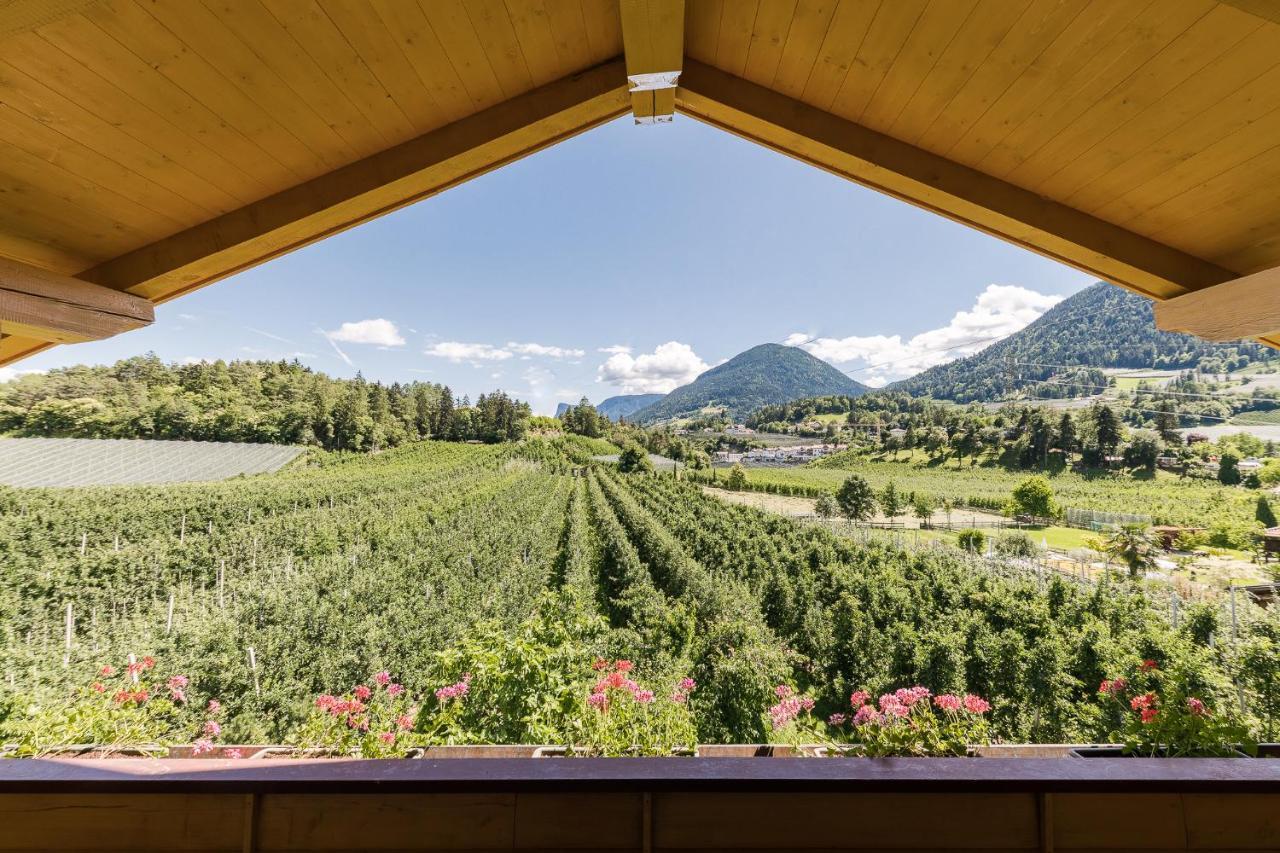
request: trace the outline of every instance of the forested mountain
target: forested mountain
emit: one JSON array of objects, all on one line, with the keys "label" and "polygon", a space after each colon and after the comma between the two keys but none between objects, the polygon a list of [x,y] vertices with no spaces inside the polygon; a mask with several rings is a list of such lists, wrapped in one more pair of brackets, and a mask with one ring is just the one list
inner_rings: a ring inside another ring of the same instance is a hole
[{"label": "forested mountain", "polygon": [[448,386],[418,382],[386,385],[362,379],[334,379],[296,362],[244,361],[167,364],[151,354],[120,361],[111,366],[78,366],[23,376],[0,386],[0,435],[100,438],[130,438],[299,444],[334,450],[376,450],[427,437],[494,442],[522,437],[527,427],[530,407],[499,392],[456,403]]},{"label": "forested mountain", "polygon": [[[896,391],[962,402],[997,399],[1028,386],[1027,379],[1095,384],[1100,374],[1069,370],[1074,366],[1101,368],[1197,369],[1209,373],[1230,372],[1254,362],[1280,357],[1280,353],[1253,342],[1214,343],[1183,334],[1157,331],[1150,300],[1102,281],[1059,303],[1026,328],[972,356],[932,368],[889,386]],[[1065,396],[1071,390],[1063,387],[1038,386],[1038,396]]]},{"label": "forested mountain", "polygon": [[866,386],[850,378],[836,368],[800,349],[776,344],[763,344],[748,350],[698,376],[692,383],[675,389],[660,401],[635,413],[633,418],[641,424],[694,413],[708,406],[724,407],[730,417],[737,419],[765,405],[784,403],[798,398],[837,394],[855,396],[869,391]]},{"label": "forested mountain", "polygon": [[[615,422],[622,418],[629,418],[634,413],[662,399],[666,395],[659,394],[644,394],[620,395],[607,398],[595,407],[598,414],[606,417]],[[574,404],[561,402],[558,406],[555,415],[556,419],[562,417]]]},{"label": "forested mountain", "polygon": [[622,418],[629,418],[635,413],[663,399],[664,394],[637,394],[633,395],[621,395],[608,398],[601,402],[597,407],[597,412],[615,422]]}]

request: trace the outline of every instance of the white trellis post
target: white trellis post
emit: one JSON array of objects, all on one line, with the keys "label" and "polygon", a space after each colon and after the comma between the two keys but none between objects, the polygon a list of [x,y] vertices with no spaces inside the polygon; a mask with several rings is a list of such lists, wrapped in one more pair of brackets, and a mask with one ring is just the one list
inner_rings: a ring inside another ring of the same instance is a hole
[{"label": "white trellis post", "polygon": [[255,695],[260,695],[260,686],[257,668],[255,649],[250,645],[247,649],[249,662],[255,689]]},{"label": "white trellis post", "polygon": [[218,573],[218,602],[220,608],[225,608],[224,586],[226,562],[224,557],[220,562]]},{"label": "white trellis post", "polygon": [[63,662],[64,666],[69,666],[71,647],[72,649],[74,625],[73,606],[71,602],[66,603],[65,628],[65,645]]},{"label": "white trellis post", "polygon": [[81,557],[85,556],[87,547],[87,532],[82,532],[80,547],[80,555]]},{"label": "white trellis post", "polygon": [[180,525],[180,544],[185,544],[185,530],[187,515],[185,512],[182,515]]},{"label": "white trellis post", "polygon": [[168,602],[166,626],[166,634],[172,633],[174,613],[175,598],[175,594],[171,592]]}]

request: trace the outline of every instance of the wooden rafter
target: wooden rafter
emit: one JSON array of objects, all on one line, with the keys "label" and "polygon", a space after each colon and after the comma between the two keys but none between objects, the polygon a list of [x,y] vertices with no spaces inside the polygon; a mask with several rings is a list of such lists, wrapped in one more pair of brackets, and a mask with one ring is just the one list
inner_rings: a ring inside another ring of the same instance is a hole
[{"label": "wooden rafter", "polygon": [[684,0],[620,0],[619,7],[625,56],[626,71],[631,88],[632,111],[637,123],[650,123],[670,121],[675,109],[675,89],[684,59]]},{"label": "wooden rafter", "polygon": [[1155,304],[1156,327],[1162,330],[1184,332],[1214,341],[1229,341],[1252,337],[1261,337],[1280,330],[1280,268],[1273,268]]},{"label": "wooden rafter", "polygon": [[47,343],[71,343],[102,339],[150,324],[154,319],[154,309],[149,300],[84,281],[50,272],[5,258],[0,258],[0,334]]},{"label": "wooden rafter", "polygon": [[687,58],[676,97],[679,110],[716,126],[819,167],[1154,298],[1165,299],[1234,279],[1235,273],[1006,182]]}]

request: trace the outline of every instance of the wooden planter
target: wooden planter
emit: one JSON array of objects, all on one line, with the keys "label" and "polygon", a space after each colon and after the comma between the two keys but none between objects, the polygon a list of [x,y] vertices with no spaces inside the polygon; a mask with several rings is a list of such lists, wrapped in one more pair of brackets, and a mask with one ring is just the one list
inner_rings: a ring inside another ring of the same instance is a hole
[{"label": "wooden planter", "polygon": [[696,758],[542,759],[425,756],[415,760],[35,759],[0,761],[0,851],[103,851],[566,850],[937,851],[1069,851],[1280,850],[1280,760],[1099,758],[1092,760],[1014,757],[938,759],[815,759],[779,757],[771,748],[747,745]]}]

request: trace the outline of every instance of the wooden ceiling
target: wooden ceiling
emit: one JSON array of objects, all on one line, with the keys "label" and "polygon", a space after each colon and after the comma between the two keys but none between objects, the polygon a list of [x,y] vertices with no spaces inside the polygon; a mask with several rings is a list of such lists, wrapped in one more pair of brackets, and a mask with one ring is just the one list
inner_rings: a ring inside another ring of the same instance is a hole
[{"label": "wooden ceiling", "polygon": [[[429,195],[628,112],[650,120],[674,109],[1164,300],[1280,266],[1280,4],[1262,0],[432,0],[13,0],[0,4],[0,258],[160,302]],[[4,325],[3,296],[9,280],[0,277],[0,365],[67,338]],[[678,89],[636,86],[635,80],[681,70]]]}]

